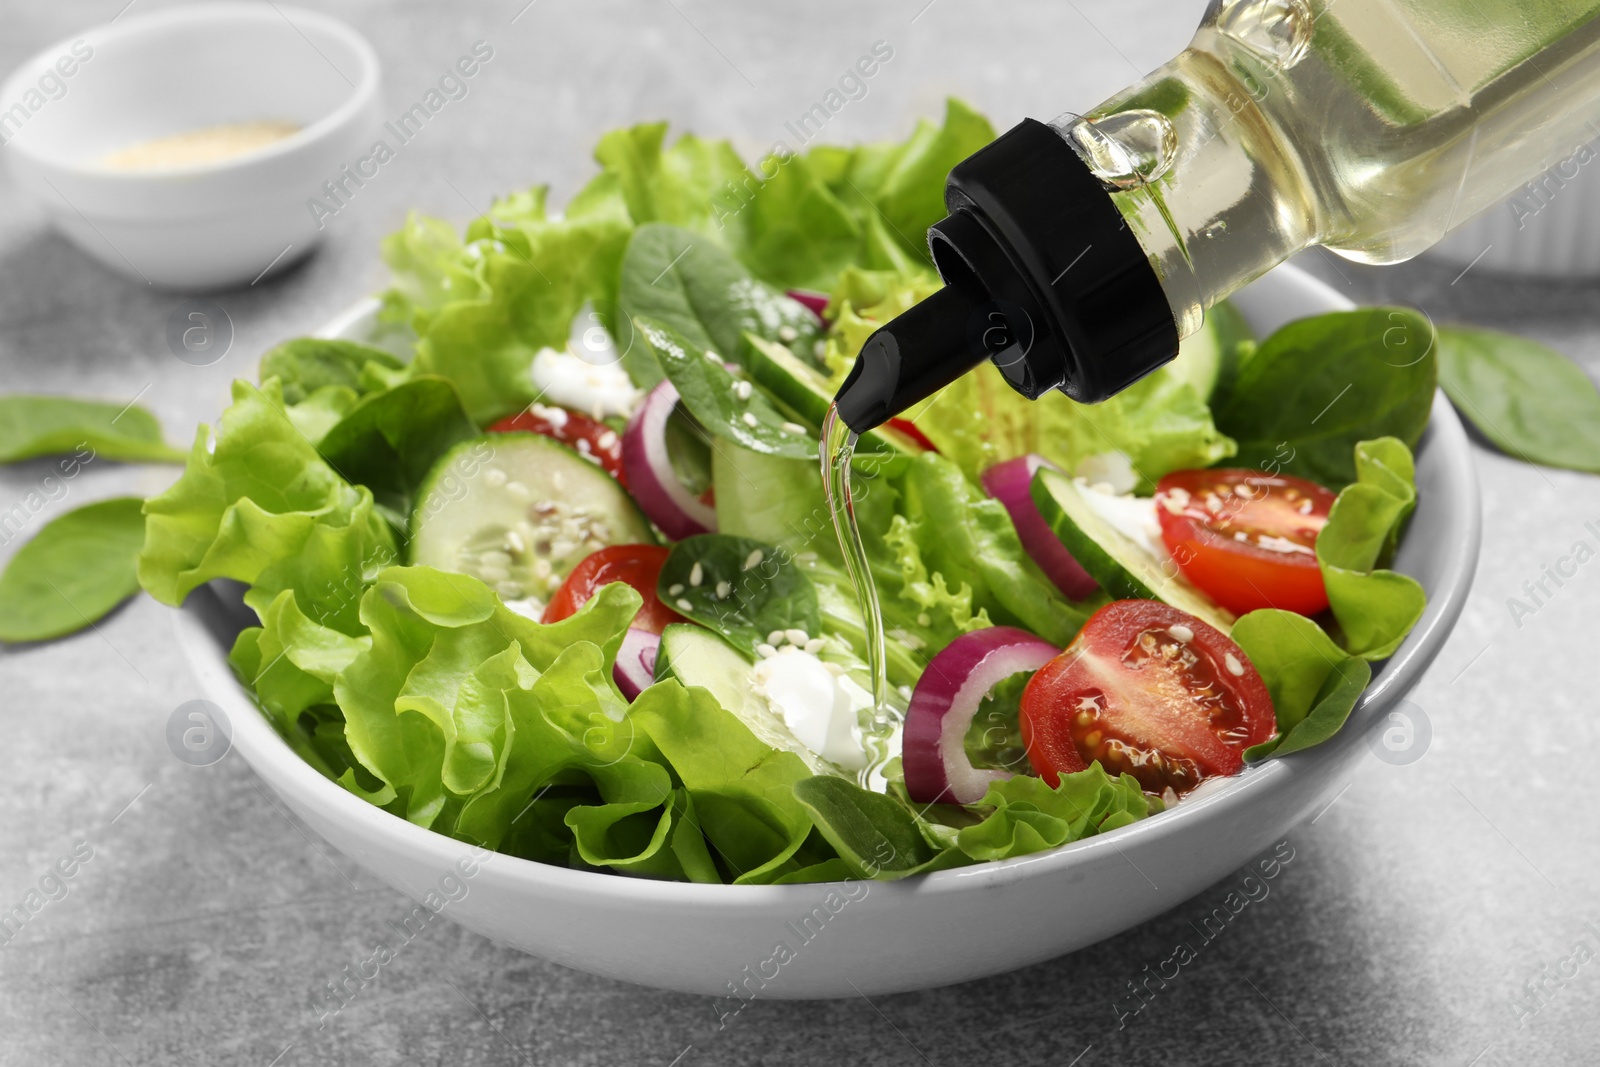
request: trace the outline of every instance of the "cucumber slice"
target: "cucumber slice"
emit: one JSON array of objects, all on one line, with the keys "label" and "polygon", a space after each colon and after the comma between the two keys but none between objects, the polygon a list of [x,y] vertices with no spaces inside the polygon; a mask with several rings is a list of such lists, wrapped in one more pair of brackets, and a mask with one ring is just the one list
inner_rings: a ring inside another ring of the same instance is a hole
[{"label": "cucumber slice", "polygon": [[411,519],[410,562],[480,578],[506,602],[536,614],[576,564],[597,549],[613,544],[654,543],[653,530],[635,503],[608,473],[573,449],[535,433],[503,433],[467,440],[444,454],[424,481]]},{"label": "cucumber slice", "polygon": [[[786,407],[813,425],[820,427],[833,400],[826,378],[816,369],[799,358],[786,346],[746,334],[750,352],[747,369],[755,381]],[[925,450],[904,435],[889,427],[877,427],[863,436],[864,442],[871,442],[861,450],[889,451],[918,454]]]},{"label": "cucumber slice", "polygon": [[838,770],[796,738],[783,719],[755,689],[754,666],[744,655],[713,631],[694,624],[681,623],[667,626],[662,634],[657,656],[656,680],[671,677],[686,686],[698,686],[707,689],[722,707],[734,715],[762,742],[776,749],[794,752],[815,774],[839,774]]},{"label": "cucumber slice", "polygon": [[1111,521],[1087,496],[1096,490],[1086,490],[1058,471],[1042,466],[1032,481],[1031,496],[1047,523],[1083,568],[1114,597],[1159,600],[1199,618],[1227,635],[1236,618],[1183,577],[1170,557],[1139,541]]}]

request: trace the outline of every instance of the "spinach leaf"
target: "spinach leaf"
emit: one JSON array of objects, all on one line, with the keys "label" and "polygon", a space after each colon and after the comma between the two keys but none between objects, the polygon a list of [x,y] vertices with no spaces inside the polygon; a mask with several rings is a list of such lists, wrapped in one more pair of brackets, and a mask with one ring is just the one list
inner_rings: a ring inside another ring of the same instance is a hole
[{"label": "spinach leaf", "polygon": [[290,340],[275,347],[262,356],[257,377],[262,381],[274,376],[280,380],[285,404],[298,405],[319,390],[339,385],[357,393],[364,391],[362,372],[369,363],[390,371],[401,367],[400,360],[384,349],[352,341],[309,337]]},{"label": "spinach leaf", "polygon": [[139,589],[135,563],[144,540],[143,500],[126,497],[96,502],[67,513],[45,525],[32,540],[21,547],[0,576],[0,640],[11,642],[46,640],[72,633],[98,620]]},{"label": "spinach leaf", "polygon": [[811,430],[788,419],[754,384],[738,379],[724,367],[720,357],[694,344],[669,326],[643,317],[635,319],[636,339],[646,345],[679,393],[683,404],[707,432],[759,453],[801,459],[816,459],[819,443]]},{"label": "spinach leaf", "polygon": [[1236,622],[1230,636],[1240,645],[1267,685],[1276,715],[1277,735],[1245,752],[1249,762],[1306,748],[1332,737],[1345,722],[1371,677],[1371,670],[1366,661],[1342,650],[1313,620],[1288,611],[1267,608],[1249,613]]},{"label": "spinach leaf", "polygon": [[753,657],[772,631],[799,629],[814,637],[823,633],[817,594],[808,577],[788,555],[759,541],[723,534],[707,534],[687,538],[672,547],[658,578],[658,594],[663,602],[686,617],[721,634],[744,653]]},{"label": "spinach leaf", "polygon": [[1445,326],[1439,330],[1439,368],[1441,385],[1456,407],[1481,433],[1506,453],[1527,462],[1600,473],[1600,391],[1582,369],[1556,351],[1534,341],[1494,331]]},{"label": "spinach leaf", "polygon": [[1414,448],[1426,425],[1438,374],[1433,326],[1422,314],[1410,309],[1375,307],[1319,315],[1286,324],[1244,357],[1227,396],[1215,412],[1218,428],[1238,442],[1235,464],[1301,475],[1335,488],[1355,480],[1352,449],[1360,441],[1389,435]]},{"label": "spinach leaf", "polygon": [[399,518],[400,529],[404,529],[414,493],[440,456],[458,442],[478,436],[478,431],[464,409],[453,385],[443,378],[423,375],[383,392],[371,394],[352,406],[318,443],[318,450],[331,466],[348,481],[370,487],[377,503]]},{"label": "spinach leaf", "polygon": [[1391,559],[1404,525],[1415,506],[1414,465],[1410,451],[1394,437],[1358,443],[1354,451],[1357,480],[1341,490],[1316,541],[1316,551],[1333,615],[1337,621],[1345,649],[1367,660],[1380,660],[1392,655],[1421,616],[1425,606],[1425,592],[1413,578],[1380,568]]},{"label": "spinach leaf", "polygon": [[182,462],[187,454],[164,443],[159,422],[154,415],[140,406],[87,400],[61,396],[14,394],[0,396],[0,464],[48,455],[67,454],[86,446],[102,458],[125,461]]},{"label": "spinach leaf", "polygon": [[[724,359],[740,362],[746,331],[764,340],[784,342],[808,358],[823,333],[815,315],[802,304],[756,278],[727,250],[708,237],[677,227],[659,223],[642,226],[632,236],[623,258],[619,301],[625,314],[648,318],[672,328],[697,348],[718,353]],[[639,369],[646,380],[634,382],[644,389],[653,385],[647,360],[644,369],[634,362],[627,363],[630,374]]]},{"label": "spinach leaf", "polygon": [[919,830],[913,812],[894,796],[867,791],[843,778],[823,775],[804,779],[794,785],[794,795],[807,810],[820,833],[839,854],[854,878],[893,879],[924,871],[935,854]]}]

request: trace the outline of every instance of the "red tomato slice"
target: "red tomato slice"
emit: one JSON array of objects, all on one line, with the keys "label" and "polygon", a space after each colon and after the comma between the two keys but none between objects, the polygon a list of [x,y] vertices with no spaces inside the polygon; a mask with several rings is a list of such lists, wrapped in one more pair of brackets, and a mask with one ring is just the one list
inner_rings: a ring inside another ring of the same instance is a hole
[{"label": "red tomato slice", "polygon": [[492,433],[523,431],[537,433],[568,445],[599,465],[626,489],[626,481],[622,464],[622,446],[620,434],[604,423],[580,412],[560,407],[534,403],[523,411],[493,423],[488,430]]},{"label": "red tomato slice", "polygon": [[1174,472],[1160,479],[1154,499],[1164,542],[1182,574],[1222,606],[1238,615],[1269,606],[1312,616],[1328,608],[1328,600],[1314,547],[1336,495],[1320,485],[1300,478],[1245,469],[1210,469]]},{"label": "red tomato slice", "polygon": [[544,623],[555,622],[573,615],[602,587],[613,582],[625,582],[641,594],[644,603],[630,626],[656,634],[661,634],[668,624],[684,621],[683,617],[661,603],[656,592],[659,573],[668,553],[666,547],[644,544],[612,545],[598,550],[578,563],[554,594],[542,617]]},{"label": "red tomato slice", "polygon": [[1111,603],[1095,613],[1066,651],[1039,670],[1027,684],[1020,705],[1020,732],[1032,767],[1049,783],[1096,760],[1111,774],[1131,773],[1148,793],[1187,792],[1207,777],[1236,774],[1242,767],[1242,750],[1271,738],[1276,718],[1266,686],[1239,646],[1215,628],[1184,612],[1158,601],[1127,600]]}]

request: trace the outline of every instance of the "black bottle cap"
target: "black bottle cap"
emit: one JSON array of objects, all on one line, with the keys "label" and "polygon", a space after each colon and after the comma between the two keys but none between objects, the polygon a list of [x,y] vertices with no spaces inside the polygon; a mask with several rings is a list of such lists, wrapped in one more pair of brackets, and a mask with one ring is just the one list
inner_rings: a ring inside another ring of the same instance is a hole
[{"label": "black bottle cap", "polygon": [[1097,402],[1115,394],[1177,355],[1178,333],[1168,302],[1145,252],[1098,179],[1057,131],[1035,120],[1026,120],[951,170],[946,191],[947,217],[929,230],[930,250],[946,287],[871,335],[836,398],[840,417],[859,434],[917,403],[985,360],[992,360],[1013,387],[1031,399],[1055,388],[1082,402]]}]

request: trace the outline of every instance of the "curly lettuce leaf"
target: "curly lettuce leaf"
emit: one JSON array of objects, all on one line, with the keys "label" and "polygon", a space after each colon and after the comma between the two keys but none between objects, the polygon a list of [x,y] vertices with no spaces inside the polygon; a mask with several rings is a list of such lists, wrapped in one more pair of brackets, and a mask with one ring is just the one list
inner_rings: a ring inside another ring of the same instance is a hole
[{"label": "curly lettuce leaf", "polygon": [[[1039,569],[1022,546],[1005,506],[974,488],[955,464],[936,453],[927,453],[913,459],[904,480],[904,523],[900,545],[903,574],[919,574],[918,565],[929,574],[942,576],[944,588],[961,598],[963,588],[970,590],[972,608],[997,623],[1020,627],[1062,647],[1069,643],[1087,619],[1087,613],[1063,596]],[[910,558],[913,544],[920,559]]]},{"label": "curly lettuce leaf", "polygon": [[244,599],[260,616],[283,590],[292,589],[303,613],[348,634],[362,632],[356,616],[359,591],[372,572],[397,558],[393,534],[375,509],[371,491],[348,484],[324,460],[265,393],[240,380],[233,387],[234,403],[223,413],[213,438],[201,427],[183,474],[169,489],[145,502],[146,532],[138,563],[139,583],[159,601],[176,606],[196,587],[215,578],[230,578],[253,586]]},{"label": "curly lettuce leaf", "polygon": [[511,229],[494,229],[494,238],[484,237],[470,244],[476,255],[474,275],[481,291],[445,303],[415,322],[419,337],[410,373],[443,377],[454,385],[470,416],[481,425],[526,406],[539,396],[531,374],[532,360],[543,347],[565,348],[574,317],[587,302],[606,308],[614,304],[622,254],[631,229],[625,222],[607,216],[564,221],[528,222]]},{"label": "curly lettuce leaf", "polygon": [[877,229],[877,263],[865,255],[858,256],[858,263],[867,266],[894,267],[880,242],[886,238],[893,242],[895,253],[912,261],[931,266],[926,241],[927,229],[947,215],[944,197],[946,180],[951,168],[995,139],[995,132],[988,120],[964,103],[950,97],[941,125],[920,119],[911,136],[904,141],[867,144],[847,148],[827,146],[814,149],[805,157],[840,203],[855,216],[864,234]]},{"label": "curly lettuce leaf", "polygon": [[989,810],[982,822],[961,828],[954,836],[955,847],[975,861],[1004,859],[1054,848],[1073,841],[1126,826],[1149,815],[1153,804],[1130,774],[1110,777],[1097,762],[1082,771],[1061,775],[1054,789],[1037,777],[1017,776],[992,783],[984,797],[972,807]]},{"label": "curly lettuce leaf", "polygon": [[664,679],[643,691],[630,708],[629,717],[648,737],[686,789],[707,841],[736,884],[763,884],[828,857],[806,847],[812,828],[811,817],[795,795],[794,786],[812,774],[798,755],[762,744],[733,714],[721,708],[707,690]]},{"label": "curly lettuce leaf", "polygon": [[547,626],[508,610],[488,588],[474,578],[421,567],[396,567],[383,570],[360,600],[361,621],[371,633],[371,644],[335,678],[334,696],[345,715],[347,740],[357,761],[397,793],[398,814],[422,826],[449,832],[465,798],[499,782],[512,728],[509,693],[528,688],[570,646],[580,643],[595,645],[607,669],[641,600],[632,588],[615,583],[604,588],[579,613]]}]

